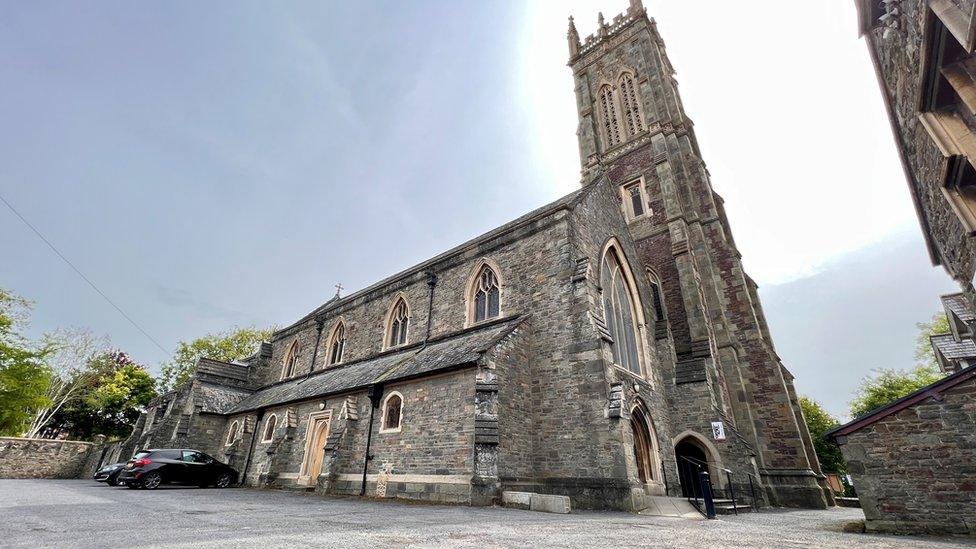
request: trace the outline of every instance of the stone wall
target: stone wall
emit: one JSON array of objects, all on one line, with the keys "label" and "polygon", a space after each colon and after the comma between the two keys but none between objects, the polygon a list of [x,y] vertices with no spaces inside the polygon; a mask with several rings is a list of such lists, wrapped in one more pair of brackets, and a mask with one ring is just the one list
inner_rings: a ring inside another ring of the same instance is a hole
[{"label": "stone wall", "polygon": [[909,184],[916,201],[922,227],[935,249],[936,258],[971,297],[973,289],[969,283],[976,272],[976,239],[971,238],[964,226],[941,191],[946,159],[920,121],[918,115],[922,71],[923,33],[929,12],[927,0],[907,0],[899,3],[901,16],[897,18],[899,31],[885,34],[884,25],[874,29],[864,36],[877,62],[883,90],[889,100],[898,146],[911,175]]},{"label": "stone wall", "polygon": [[941,400],[930,398],[838,439],[865,514],[867,530],[874,532],[916,533],[961,533],[976,534],[976,378],[941,393]]},{"label": "stone wall", "polygon": [[88,442],[0,437],[0,478],[90,478],[97,466],[101,456],[102,444]]}]

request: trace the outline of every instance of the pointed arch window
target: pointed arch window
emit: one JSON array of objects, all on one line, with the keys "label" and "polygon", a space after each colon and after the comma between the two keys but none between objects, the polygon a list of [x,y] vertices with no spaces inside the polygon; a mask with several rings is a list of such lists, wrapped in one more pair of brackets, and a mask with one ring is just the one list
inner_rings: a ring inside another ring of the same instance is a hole
[{"label": "pointed arch window", "polygon": [[225,445],[229,446],[233,444],[236,440],[240,429],[240,423],[235,419],[231,424],[225,441]]},{"label": "pointed arch window", "polygon": [[271,414],[268,418],[265,427],[262,438],[262,442],[272,442],[274,434],[277,424],[277,418],[276,414]]},{"label": "pointed arch window", "polygon": [[289,347],[284,359],[282,368],[281,379],[285,379],[291,377],[295,374],[296,367],[300,352],[298,341],[294,341]]},{"label": "pointed arch window", "polygon": [[612,339],[611,345],[614,363],[619,366],[637,375],[642,375],[638,334],[637,311],[635,307],[635,294],[631,286],[615,247],[609,247],[604,256],[601,271],[602,298],[606,323]]},{"label": "pointed arch window", "polygon": [[340,321],[333,330],[332,334],[329,340],[328,354],[327,359],[327,365],[332,365],[341,363],[343,355],[345,340],[345,332],[344,323]]},{"label": "pointed arch window", "polygon": [[614,88],[609,85],[604,85],[600,91],[600,104],[604,122],[604,128],[607,139],[608,148],[616,145],[621,142],[621,133],[619,121]]},{"label": "pointed arch window", "polygon": [[391,311],[389,320],[388,347],[394,347],[404,345],[407,341],[407,334],[409,326],[409,310],[405,301],[403,298],[399,298]]},{"label": "pointed arch window", "polygon": [[656,321],[661,321],[666,319],[666,315],[663,298],[661,283],[659,277],[652,270],[648,269],[647,273],[650,285],[653,303],[652,303]]},{"label": "pointed arch window", "polygon": [[500,317],[500,286],[497,275],[490,265],[485,264],[480,269],[474,281],[472,289],[471,301],[473,306],[472,317],[474,323]]},{"label": "pointed arch window", "polygon": [[635,135],[643,131],[645,127],[639,106],[638,95],[635,81],[631,73],[624,73],[621,77],[619,83],[623,109],[623,116],[629,135]]},{"label": "pointed arch window", "polygon": [[388,395],[384,401],[381,429],[381,433],[392,432],[400,432],[402,423],[402,415],[403,399],[401,394],[397,392],[393,392]]}]

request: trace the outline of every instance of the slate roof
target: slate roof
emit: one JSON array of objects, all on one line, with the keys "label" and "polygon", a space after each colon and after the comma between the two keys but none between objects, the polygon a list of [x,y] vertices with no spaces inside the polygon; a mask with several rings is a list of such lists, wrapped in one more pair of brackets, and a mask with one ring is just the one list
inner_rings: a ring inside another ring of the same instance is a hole
[{"label": "slate roof", "polygon": [[433,374],[477,363],[481,356],[516,329],[522,321],[516,316],[483,326],[469,329],[432,340],[426,346],[417,345],[398,351],[351,363],[335,368],[319,371],[306,378],[298,378],[263,388],[243,400],[225,413],[234,414],[344,392],[378,383],[384,383]]},{"label": "slate roof", "polygon": [[233,408],[252,393],[251,391],[239,390],[223,386],[218,386],[205,383],[201,383],[194,394],[194,405],[201,406],[204,413],[224,414]]},{"label": "slate roof", "polygon": [[957,342],[952,334],[941,334],[930,337],[931,344],[948,360],[955,360],[972,358],[976,358],[976,343],[971,339],[964,339]]},{"label": "slate roof", "polygon": [[966,297],[961,293],[947,295],[941,296],[942,302],[946,311],[950,311],[962,321],[968,323],[976,320],[976,318],[970,310]]}]

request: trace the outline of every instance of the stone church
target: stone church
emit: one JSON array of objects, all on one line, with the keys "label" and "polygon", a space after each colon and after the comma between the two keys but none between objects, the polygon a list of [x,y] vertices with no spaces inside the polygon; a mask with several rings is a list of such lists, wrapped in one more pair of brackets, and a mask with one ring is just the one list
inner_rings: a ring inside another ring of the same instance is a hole
[{"label": "stone church", "polygon": [[717,492],[756,490],[756,504],[823,508],[830,499],[799,407],[793,378],[775,352],[754,282],[744,271],[720,197],[713,191],[660,34],[640,0],[631,0],[628,9],[608,22],[600,14],[598,32],[581,40],[571,19],[567,38],[578,106],[582,184],[578,190],[483,235],[346,297],[335,297],[277,333],[251,358],[230,364],[201,358],[190,382],[157,399],[145,413],[124,448],[194,447],[226,460],[241,471],[246,485],[304,489],[319,492],[490,505],[506,490],[569,495],[575,508],[641,509],[649,495],[683,495],[695,490],[684,465],[694,462],[707,469]]}]

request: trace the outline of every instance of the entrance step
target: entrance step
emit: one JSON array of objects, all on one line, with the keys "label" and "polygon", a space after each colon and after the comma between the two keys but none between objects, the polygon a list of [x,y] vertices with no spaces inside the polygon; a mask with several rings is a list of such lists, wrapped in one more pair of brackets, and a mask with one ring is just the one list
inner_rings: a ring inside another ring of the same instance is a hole
[{"label": "entrance step", "polygon": [[685,498],[676,498],[661,496],[651,496],[647,498],[648,507],[638,512],[639,515],[652,516],[660,516],[691,519],[696,520],[703,520],[702,516]]}]

